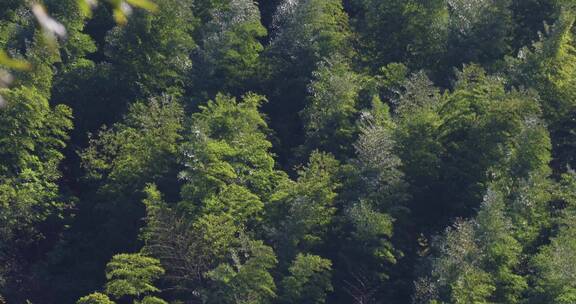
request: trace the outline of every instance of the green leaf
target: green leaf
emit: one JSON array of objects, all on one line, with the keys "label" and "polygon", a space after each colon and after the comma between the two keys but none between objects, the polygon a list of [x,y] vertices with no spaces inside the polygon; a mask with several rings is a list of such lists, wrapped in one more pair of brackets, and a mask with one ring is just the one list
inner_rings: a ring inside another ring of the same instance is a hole
[{"label": "green leaf", "polygon": [[32,68],[31,64],[26,61],[22,60],[14,59],[10,58],[5,52],[0,50],[0,65],[17,70],[25,70],[23,71],[29,70]]}]

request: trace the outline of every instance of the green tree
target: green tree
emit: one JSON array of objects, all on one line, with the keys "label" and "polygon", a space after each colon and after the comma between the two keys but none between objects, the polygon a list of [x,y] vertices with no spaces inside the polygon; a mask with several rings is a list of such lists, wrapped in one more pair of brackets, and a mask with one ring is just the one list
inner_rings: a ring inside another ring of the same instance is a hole
[{"label": "green tree", "polygon": [[[80,198],[72,217],[69,221],[71,226],[63,235],[57,247],[52,251],[45,271],[50,274],[49,287],[63,300],[69,297],[78,297],[100,286],[105,278],[96,274],[116,252],[135,252],[142,246],[138,240],[138,234],[145,211],[140,201],[144,198],[143,189],[147,183],[156,183],[172,197],[178,195],[179,188],[176,176],[179,168],[177,159],[181,140],[183,109],[179,102],[174,97],[165,96],[134,103],[123,120],[110,127],[101,129],[99,133],[91,137],[88,147],[79,153],[84,171],[83,183],[78,194]],[[73,258],[79,256],[85,257],[82,259]],[[67,269],[66,273],[60,270]]]},{"label": "green tree", "polygon": [[436,207],[432,207],[431,202],[440,200],[439,192],[431,190],[439,187],[442,168],[442,156],[445,150],[442,144],[438,139],[439,129],[443,122],[440,110],[445,98],[423,72],[411,76],[401,82],[400,87],[402,88],[395,111],[394,119],[396,126],[393,130],[393,135],[392,139],[396,141],[395,152],[401,160],[401,169],[409,186],[411,216],[416,223],[423,230],[430,225],[435,225],[443,212]]},{"label": "green tree", "polygon": [[573,214],[566,214],[566,215],[557,235],[552,238],[550,244],[542,247],[537,255],[533,258],[532,263],[537,271],[535,280],[536,286],[535,286],[533,303],[542,302],[565,304],[576,301],[576,287],[574,277],[576,271],[574,268],[576,264],[576,235],[575,218]]},{"label": "green tree", "polygon": [[160,291],[152,283],[164,274],[164,270],[161,266],[158,260],[139,254],[119,254],[114,256],[106,266],[106,277],[108,281],[106,284],[106,293],[116,299],[126,296],[132,297],[136,302],[151,303],[149,298],[150,294]]},{"label": "green tree", "polygon": [[[395,232],[394,222],[407,216],[407,210],[405,204],[409,197],[404,175],[400,170],[402,162],[395,152],[396,143],[393,137],[394,124],[389,115],[387,106],[382,108],[380,112],[366,113],[360,124],[360,135],[354,146],[356,153],[356,158],[350,161],[344,181],[343,190],[338,200],[344,204],[345,213],[341,220],[346,224],[339,229],[341,249],[339,257],[347,267],[343,267],[347,277],[355,278],[351,280],[346,279],[346,292],[359,304],[377,297],[385,290],[384,284],[389,277],[391,268],[403,254],[394,245],[392,240]],[[375,102],[374,111],[380,107]]]},{"label": "green tree", "polygon": [[277,30],[272,33],[272,39],[268,51],[274,60],[278,60],[274,67],[282,71],[286,69],[296,69],[303,72],[308,71],[324,58],[329,57],[333,54],[338,53],[345,55],[350,52],[350,32],[347,15],[343,9],[341,1],[335,0],[324,1],[314,0],[306,0],[290,1],[286,0],[281,3],[276,12],[273,27]]},{"label": "green tree", "polygon": [[132,191],[143,186],[142,180],[156,180],[167,173],[178,151],[178,143],[181,139],[182,124],[184,115],[182,107],[176,98],[166,95],[150,99],[146,102],[136,102],[130,108],[129,112],[122,121],[109,128],[104,127],[98,135],[91,138],[90,145],[82,154],[84,165],[88,172],[89,178],[105,180],[103,192],[117,192],[123,188]]},{"label": "green tree", "polygon": [[118,300],[130,299],[136,304],[140,303],[145,304],[167,304],[167,302],[153,295],[161,290],[152,284],[165,273],[159,260],[148,257],[142,254],[137,253],[135,254],[118,254],[113,256],[106,266],[106,276],[107,282],[105,286],[105,290],[106,294],[96,292],[81,298],[76,303],[83,304],[112,304],[114,303],[109,297]]},{"label": "green tree", "polygon": [[513,14],[511,10],[512,0],[504,0],[490,1],[482,0],[478,1],[460,0],[448,0],[450,14],[447,62],[448,67],[457,67],[462,64],[475,63],[479,63],[486,67],[490,67],[507,55],[511,53],[514,33]]},{"label": "green tree", "polygon": [[[58,234],[61,230],[61,219],[71,202],[63,196],[59,186],[61,175],[59,167],[64,156],[62,152],[68,138],[68,132],[72,127],[71,119],[72,115],[70,108],[62,105],[50,106],[46,96],[34,86],[19,86],[12,89],[1,89],[0,94],[6,98],[7,105],[0,110],[0,194],[0,265],[0,293],[4,294],[11,301],[23,301],[31,291],[34,280],[30,267],[46,254],[52,243],[45,240],[53,240],[53,234]],[[43,230],[43,226],[52,226],[53,230]]]},{"label": "green tree", "polygon": [[513,223],[509,218],[505,211],[506,206],[503,195],[497,191],[489,189],[486,194],[480,211],[476,217],[478,234],[478,241],[481,245],[482,249],[485,253],[485,257],[483,262],[485,270],[492,275],[496,289],[494,293],[491,297],[491,301],[498,303],[521,303],[522,298],[522,294],[528,287],[526,280],[523,276],[519,275],[516,270],[520,266],[523,248],[521,243],[515,239],[513,232],[514,228]]},{"label": "green tree", "polygon": [[309,86],[310,95],[308,104],[301,114],[306,134],[306,140],[303,148],[305,152],[317,149],[332,153],[341,160],[352,153],[349,143],[354,140],[357,134],[356,121],[359,117],[357,106],[360,87],[360,77],[352,71],[345,59],[340,56],[334,56],[322,61],[314,73],[314,79]]},{"label": "green tree", "polygon": [[195,23],[191,8],[192,4],[190,1],[168,0],[161,3],[158,13],[152,14],[142,11],[134,11],[129,23],[124,26],[118,26],[107,33],[105,53],[114,70],[113,78],[118,90],[128,90],[132,98],[142,98],[161,94],[170,88],[182,88],[186,73],[191,67],[190,54],[195,45],[191,35],[194,28]]},{"label": "green tree", "polygon": [[557,21],[549,31],[547,36],[534,44],[531,49],[522,50],[523,58],[512,60],[510,74],[513,82],[519,85],[529,86],[536,89],[541,98],[541,103],[544,117],[549,125],[553,144],[553,150],[555,169],[561,172],[565,171],[567,165],[573,165],[572,148],[575,139],[572,135],[576,93],[574,79],[576,71],[576,51],[574,44],[572,31],[576,15],[573,8],[566,6],[562,9]]},{"label": "green tree", "polygon": [[377,114],[369,114],[359,123],[360,134],[354,145],[356,154],[356,158],[352,163],[358,172],[359,177],[358,184],[353,188],[363,189],[358,191],[358,199],[371,202],[379,211],[386,212],[391,212],[394,216],[398,216],[402,214],[403,204],[410,197],[407,193],[407,184],[404,178],[404,174],[401,170],[402,164],[402,160],[396,155],[397,147],[397,143],[394,137],[394,131],[395,125],[390,118],[386,108],[381,115],[379,122]]},{"label": "green tree", "polygon": [[227,0],[220,7],[212,12],[210,21],[203,25],[202,36],[193,69],[192,86],[206,91],[210,97],[218,91],[224,91],[237,94],[241,90],[246,90],[245,86],[253,82],[260,69],[260,53],[265,49],[260,40],[267,35],[267,31],[260,21],[260,14],[257,4],[250,0]]},{"label": "green tree", "polygon": [[337,180],[337,173],[339,169],[339,163],[331,155],[318,152],[313,152],[306,167],[298,172],[299,178],[295,181],[287,180],[281,184],[273,195],[270,203],[267,207],[267,219],[266,228],[274,242],[282,265],[287,265],[298,253],[318,249],[323,243],[336,211],[335,205],[336,191],[340,186]]},{"label": "green tree", "polygon": [[214,101],[209,101],[205,106],[201,106],[201,111],[193,115],[193,123],[191,135],[184,147],[184,164],[186,168],[180,175],[186,182],[182,190],[183,201],[179,205],[192,216],[206,214],[227,213],[237,224],[257,223],[261,219],[264,204],[283,175],[274,169],[274,160],[269,151],[272,145],[267,138],[267,124],[258,109],[265,99],[255,94],[247,94],[240,103],[234,98],[219,94]]},{"label": "green tree", "polygon": [[76,303],[79,304],[114,304],[114,303],[107,295],[100,293],[96,292],[89,295],[83,297],[79,299]]},{"label": "green tree", "polygon": [[307,98],[307,88],[313,78],[313,72],[324,58],[329,58],[339,53],[343,58],[350,59],[352,34],[348,22],[348,17],[340,0],[282,0],[273,18],[269,44],[264,53],[264,59],[266,66],[266,73],[262,75],[263,79],[262,89],[271,101],[265,109],[271,119],[271,126],[276,132],[280,140],[278,149],[280,160],[284,165],[294,165],[305,160],[306,156],[301,156],[295,161],[291,149],[302,144],[305,134],[299,114],[306,106]]},{"label": "green tree", "polygon": [[271,303],[276,296],[276,286],[273,278],[269,271],[274,268],[277,262],[274,252],[271,247],[264,245],[262,241],[255,241],[247,239],[241,239],[241,246],[238,251],[233,250],[231,253],[232,264],[227,263],[221,264],[216,268],[207,273],[207,277],[215,282],[215,286],[209,291],[208,298],[208,303],[227,303],[244,304]]},{"label": "green tree", "polygon": [[97,51],[97,47],[92,38],[88,34],[84,32],[86,21],[78,0],[69,0],[59,1],[49,0],[44,2],[52,17],[59,21],[66,27],[67,35],[67,39],[64,41],[59,49],[63,63],[70,65],[84,64],[86,55]]},{"label": "green tree", "polygon": [[357,0],[352,1],[353,11],[352,23],[360,35],[361,52],[365,63],[371,67],[379,67],[394,62],[406,62],[412,68],[434,68],[439,62],[446,49],[448,22],[448,7],[445,1],[424,1],[416,0],[406,1],[396,0],[390,1]]},{"label": "green tree", "polygon": [[331,282],[331,270],[332,264],[330,260],[315,255],[307,254],[298,254],[289,269],[290,276],[285,277],[282,281],[283,293],[282,300],[286,303],[297,303],[308,304],[325,303],[327,294],[333,290]]},{"label": "green tree", "polygon": [[[466,303],[523,303],[526,299],[525,295],[530,291],[528,278],[524,270],[523,259],[525,254],[534,248],[534,239],[527,239],[525,230],[536,230],[539,235],[551,228],[537,221],[531,216],[536,211],[543,215],[548,214],[550,210],[542,210],[540,206],[548,204],[550,197],[533,196],[531,202],[518,207],[517,195],[513,192],[522,192],[526,189],[496,182],[487,191],[479,211],[475,218],[465,221],[460,220],[453,228],[448,229],[435,245],[435,250],[431,256],[431,279],[419,281],[421,292],[418,297],[419,303],[431,298],[447,302]],[[538,186],[530,185],[534,194],[538,191]],[[523,207],[532,211],[521,211]]]},{"label": "green tree", "polygon": [[[449,95],[440,112],[442,123],[439,127],[438,140],[442,143],[444,150],[441,179],[453,181],[442,185],[445,203],[460,202],[459,204],[448,207],[447,213],[458,216],[469,214],[475,204],[480,201],[489,180],[498,177],[506,167],[510,155],[514,155],[522,145],[522,135],[530,121],[537,121],[540,114],[538,99],[528,92],[512,90],[507,92],[501,80],[487,75],[482,69],[476,66],[467,66],[460,74],[455,90]],[[536,161],[529,163],[530,167],[524,169],[517,174],[527,174],[543,166],[539,161],[547,162],[548,158],[536,156]],[[549,145],[548,137],[541,137],[540,144]],[[539,145],[534,148],[540,150]],[[517,178],[526,177],[518,175]]]},{"label": "green tree", "polygon": [[163,281],[171,297],[181,297],[182,293],[197,300],[203,294],[202,289],[204,281],[204,274],[213,268],[218,258],[225,256],[234,240],[237,229],[228,217],[208,217],[195,224],[185,217],[179,214],[165,202],[156,185],[148,185],[145,190],[146,196],[143,202],[146,207],[146,224],[141,231],[141,237],[144,242],[143,253],[159,259],[166,272]]},{"label": "green tree", "polygon": [[460,221],[455,223],[453,227],[447,228],[442,238],[438,244],[438,256],[432,259],[432,277],[435,284],[433,292],[438,295],[438,300],[450,303],[490,303],[489,298],[496,289],[491,275],[481,268],[481,263],[484,256],[481,248],[475,239],[475,223],[472,221]]},{"label": "green tree", "polygon": [[[225,294],[226,301],[246,303],[274,298],[271,278],[267,271],[276,265],[276,259],[270,248],[238,237],[245,234],[257,234],[264,214],[264,202],[268,201],[277,186],[286,176],[274,168],[274,159],[269,151],[271,144],[267,138],[267,124],[258,109],[265,98],[254,94],[246,94],[242,101],[223,95],[217,95],[215,99],[200,107],[200,111],[192,115],[189,135],[181,147],[183,171],[179,175],[183,183],[181,190],[181,199],[171,207],[163,202],[158,191],[152,187],[147,189],[148,196],[146,200],[148,224],[144,231],[145,250],[165,263],[169,280],[177,298],[186,299],[211,299],[219,302],[217,294]],[[254,259],[235,261],[235,254],[229,254],[235,251],[239,254],[255,254]],[[273,259],[275,263],[257,265]],[[233,285],[225,286],[229,280]]]},{"label": "green tree", "polygon": [[139,225],[137,224],[143,214],[143,207],[139,204],[143,194],[134,197],[134,193],[139,193],[147,183],[154,182],[166,186],[172,184],[177,170],[177,158],[182,129],[183,109],[179,102],[169,95],[151,99],[147,102],[137,102],[131,106],[129,112],[122,121],[109,128],[102,129],[98,135],[91,138],[90,144],[81,154],[83,165],[87,172],[87,177],[91,178],[98,187],[97,193],[92,199],[100,203],[101,210],[105,210],[107,214],[105,227],[110,233],[118,235],[118,231],[123,231],[122,237],[107,240],[113,251],[126,250],[134,246]]},{"label": "green tree", "polygon": [[515,49],[519,49],[523,47],[531,44],[539,39],[539,33],[545,32],[545,24],[550,24],[554,22],[554,18],[557,17],[558,5],[562,1],[551,0],[513,0],[510,8],[513,14],[513,19],[515,28],[514,35],[514,41],[513,45]]}]

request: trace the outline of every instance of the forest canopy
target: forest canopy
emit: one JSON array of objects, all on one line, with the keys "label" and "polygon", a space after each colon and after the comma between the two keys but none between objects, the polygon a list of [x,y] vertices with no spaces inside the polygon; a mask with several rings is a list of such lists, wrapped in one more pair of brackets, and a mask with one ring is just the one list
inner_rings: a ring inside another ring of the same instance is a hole
[{"label": "forest canopy", "polygon": [[217,304],[407,304],[576,304],[576,146],[576,3],[568,0],[0,0],[0,303],[68,304]]}]

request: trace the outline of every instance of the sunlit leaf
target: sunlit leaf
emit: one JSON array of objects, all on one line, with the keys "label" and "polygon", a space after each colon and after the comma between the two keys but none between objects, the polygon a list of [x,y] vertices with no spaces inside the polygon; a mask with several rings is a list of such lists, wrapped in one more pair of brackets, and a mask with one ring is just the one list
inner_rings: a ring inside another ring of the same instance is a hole
[{"label": "sunlit leaf", "polygon": [[128,22],[127,17],[122,11],[120,8],[117,8],[113,10],[113,16],[116,23],[120,25],[124,25]]},{"label": "sunlit leaf", "polygon": [[92,17],[92,10],[96,7],[98,3],[97,0],[78,0],[78,5],[81,12],[83,16],[88,17],[88,18]]},{"label": "sunlit leaf", "polygon": [[0,65],[10,68],[18,70],[29,70],[32,66],[27,62],[23,60],[11,59],[4,51],[0,51]]},{"label": "sunlit leaf", "polygon": [[[113,10],[113,17],[115,21],[118,25],[125,25],[128,21],[128,17],[132,14],[133,7],[142,9],[146,10],[150,12],[158,12],[158,5],[153,2],[149,0],[108,0],[108,3],[112,6]],[[78,5],[83,15],[87,17],[92,17],[92,10],[98,5],[98,0],[78,0]]]},{"label": "sunlit leaf", "polygon": [[147,0],[126,0],[127,3],[135,7],[138,7],[146,10],[152,12],[156,12],[158,9],[158,5],[151,1]]}]

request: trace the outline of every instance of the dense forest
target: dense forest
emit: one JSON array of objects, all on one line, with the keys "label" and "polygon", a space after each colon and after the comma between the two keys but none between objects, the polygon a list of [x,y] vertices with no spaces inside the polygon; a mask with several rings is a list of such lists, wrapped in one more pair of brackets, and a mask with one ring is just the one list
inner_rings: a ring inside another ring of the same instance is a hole
[{"label": "dense forest", "polygon": [[12,0],[0,0],[0,304],[73,304],[193,304],[345,304],[387,303],[392,304],[576,304],[576,171],[576,72],[576,2],[572,0]]}]

